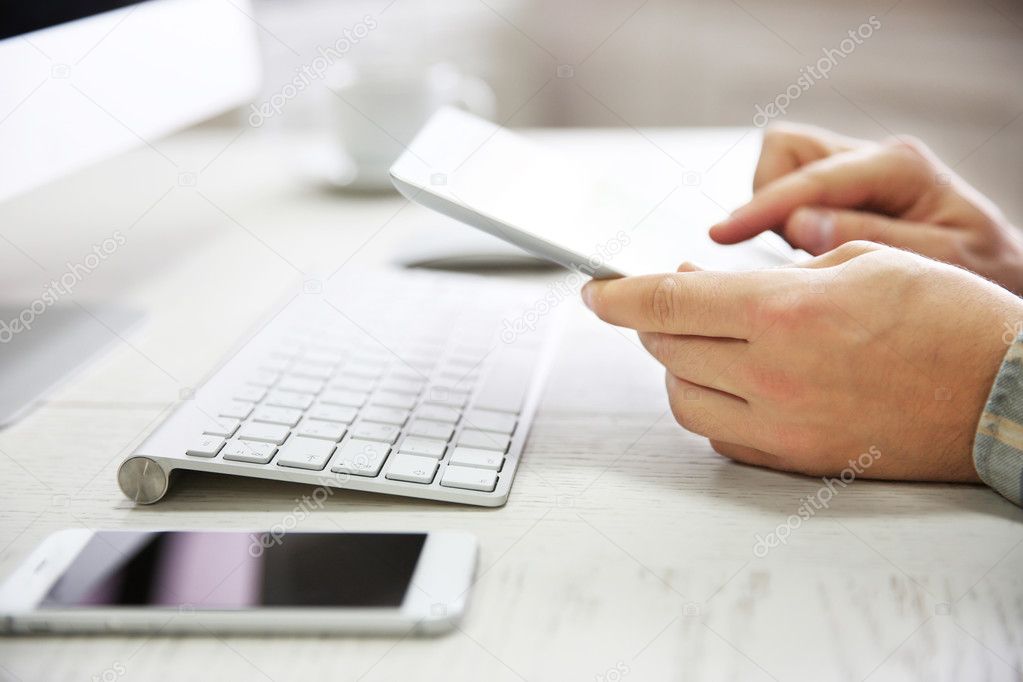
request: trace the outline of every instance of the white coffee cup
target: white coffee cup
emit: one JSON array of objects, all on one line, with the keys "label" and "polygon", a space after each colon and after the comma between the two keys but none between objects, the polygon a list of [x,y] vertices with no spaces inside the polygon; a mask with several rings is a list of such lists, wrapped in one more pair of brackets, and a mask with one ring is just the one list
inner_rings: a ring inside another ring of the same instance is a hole
[{"label": "white coffee cup", "polygon": [[332,125],[344,166],[334,179],[336,184],[360,190],[378,190],[391,188],[388,170],[430,115],[443,106],[454,105],[486,118],[494,118],[495,98],[493,91],[480,79],[464,75],[451,65],[443,63],[425,66],[380,63],[358,64],[347,62],[338,65],[328,74],[327,85],[331,93],[327,95]]}]

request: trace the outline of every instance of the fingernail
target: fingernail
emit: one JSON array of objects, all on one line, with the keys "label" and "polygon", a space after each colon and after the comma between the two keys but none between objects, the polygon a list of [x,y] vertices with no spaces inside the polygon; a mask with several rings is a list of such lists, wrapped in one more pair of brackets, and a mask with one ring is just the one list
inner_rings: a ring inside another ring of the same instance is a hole
[{"label": "fingernail", "polygon": [[792,219],[789,236],[793,244],[813,254],[818,254],[830,250],[833,241],[834,229],[834,218],[832,212],[806,208],[801,208],[795,213]]},{"label": "fingernail", "polygon": [[592,305],[591,302],[593,294],[592,289],[592,283],[588,283],[584,285],[581,291],[581,295],[584,303],[587,307],[592,309]]}]

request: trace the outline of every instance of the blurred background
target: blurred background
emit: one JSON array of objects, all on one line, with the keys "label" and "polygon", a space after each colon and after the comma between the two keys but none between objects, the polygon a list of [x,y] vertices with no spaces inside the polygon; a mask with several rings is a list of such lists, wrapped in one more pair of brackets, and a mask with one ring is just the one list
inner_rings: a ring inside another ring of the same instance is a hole
[{"label": "blurred background", "polygon": [[[268,100],[327,49],[360,25],[376,24],[346,46],[343,60],[356,64],[385,60],[421,65],[444,62],[485,80],[496,96],[495,120],[513,126],[748,126],[765,122],[754,117],[772,102],[785,107],[770,118],[808,122],[876,140],[899,132],[921,136],[948,163],[997,202],[1017,225],[1023,220],[1023,4],[1014,0],[893,0],[861,2],[830,0],[558,0],[452,0],[424,3],[407,0],[257,0],[253,9],[264,59],[265,79],[259,102]],[[310,83],[264,126],[327,130],[331,125],[329,78],[305,78]],[[235,124],[248,110],[215,121]],[[812,68],[830,62],[827,78]]]}]

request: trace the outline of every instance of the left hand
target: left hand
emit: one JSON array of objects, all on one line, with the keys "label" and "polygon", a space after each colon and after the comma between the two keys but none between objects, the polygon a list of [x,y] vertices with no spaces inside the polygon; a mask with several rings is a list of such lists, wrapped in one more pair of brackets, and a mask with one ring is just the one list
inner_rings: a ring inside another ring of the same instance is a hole
[{"label": "left hand", "polygon": [[812,127],[788,124],[772,126],[765,133],[761,155],[755,172],[752,199],[710,230],[711,238],[725,244],[739,242],[767,230],[777,230],[790,244],[818,256],[847,241],[868,240],[906,249],[934,259],[961,266],[998,283],[1017,294],[1023,296],[1023,239],[998,208],[961,178],[920,141],[902,136],[880,143],[857,140]]},{"label": "left hand", "polygon": [[942,481],[978,481],[971,449],[981,413],[1012,334],[1023,319],[1023,302],[1004,289],[966,271],[899,250],[863,242],[852,242],[800,266],[748,272],[688,272],[589,282],[583,292],[588,306],[604,321],[638,330],[645,348],[667,368],[667,385],[672,412],[683,427],[708,437],[717,452],[746,463],[815,475],[837,475],[863,452],[880,452],[862,477]]}]

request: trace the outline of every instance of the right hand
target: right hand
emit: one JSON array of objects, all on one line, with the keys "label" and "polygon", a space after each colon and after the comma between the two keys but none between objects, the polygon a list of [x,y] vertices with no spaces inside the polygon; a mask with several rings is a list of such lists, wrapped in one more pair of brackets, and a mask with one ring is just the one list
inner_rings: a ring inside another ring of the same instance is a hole
[{"label": "right hand", "polygon": [[979,421],[1007,347],[1023,319],[1023,300],[972,273],[899,250],[865,242],[852,242],[800,265],[745,272],[703,272],[685,266],[680,273],[591,281],[582,289],[585,302],[600,318],[612,324],[636,329],[645,348],[666,367],[670,406],[681,426],[707,437],[719,453],[747,463],[815,475],[839,476],[857,454],[876,451],[885,455],[861,475],[872,478],[944,481],[978,481],[972,449]]},{"label": "right hand", "polygon": [[767,230],[777,231],[792,245],[817,256],[852,240],[868,240],[898,247],[965,268],[990,279],[1018,295],[1023,294],[1023,239],[994,204],[955,174],[918,140],[901,137],[878,143],[845,137],[818,128],[791,124],[773,125],[765,133],[761,155],[754,177],[754,197],[725,220],[711,228],[711,238],[722,244],[741,242]]}]

